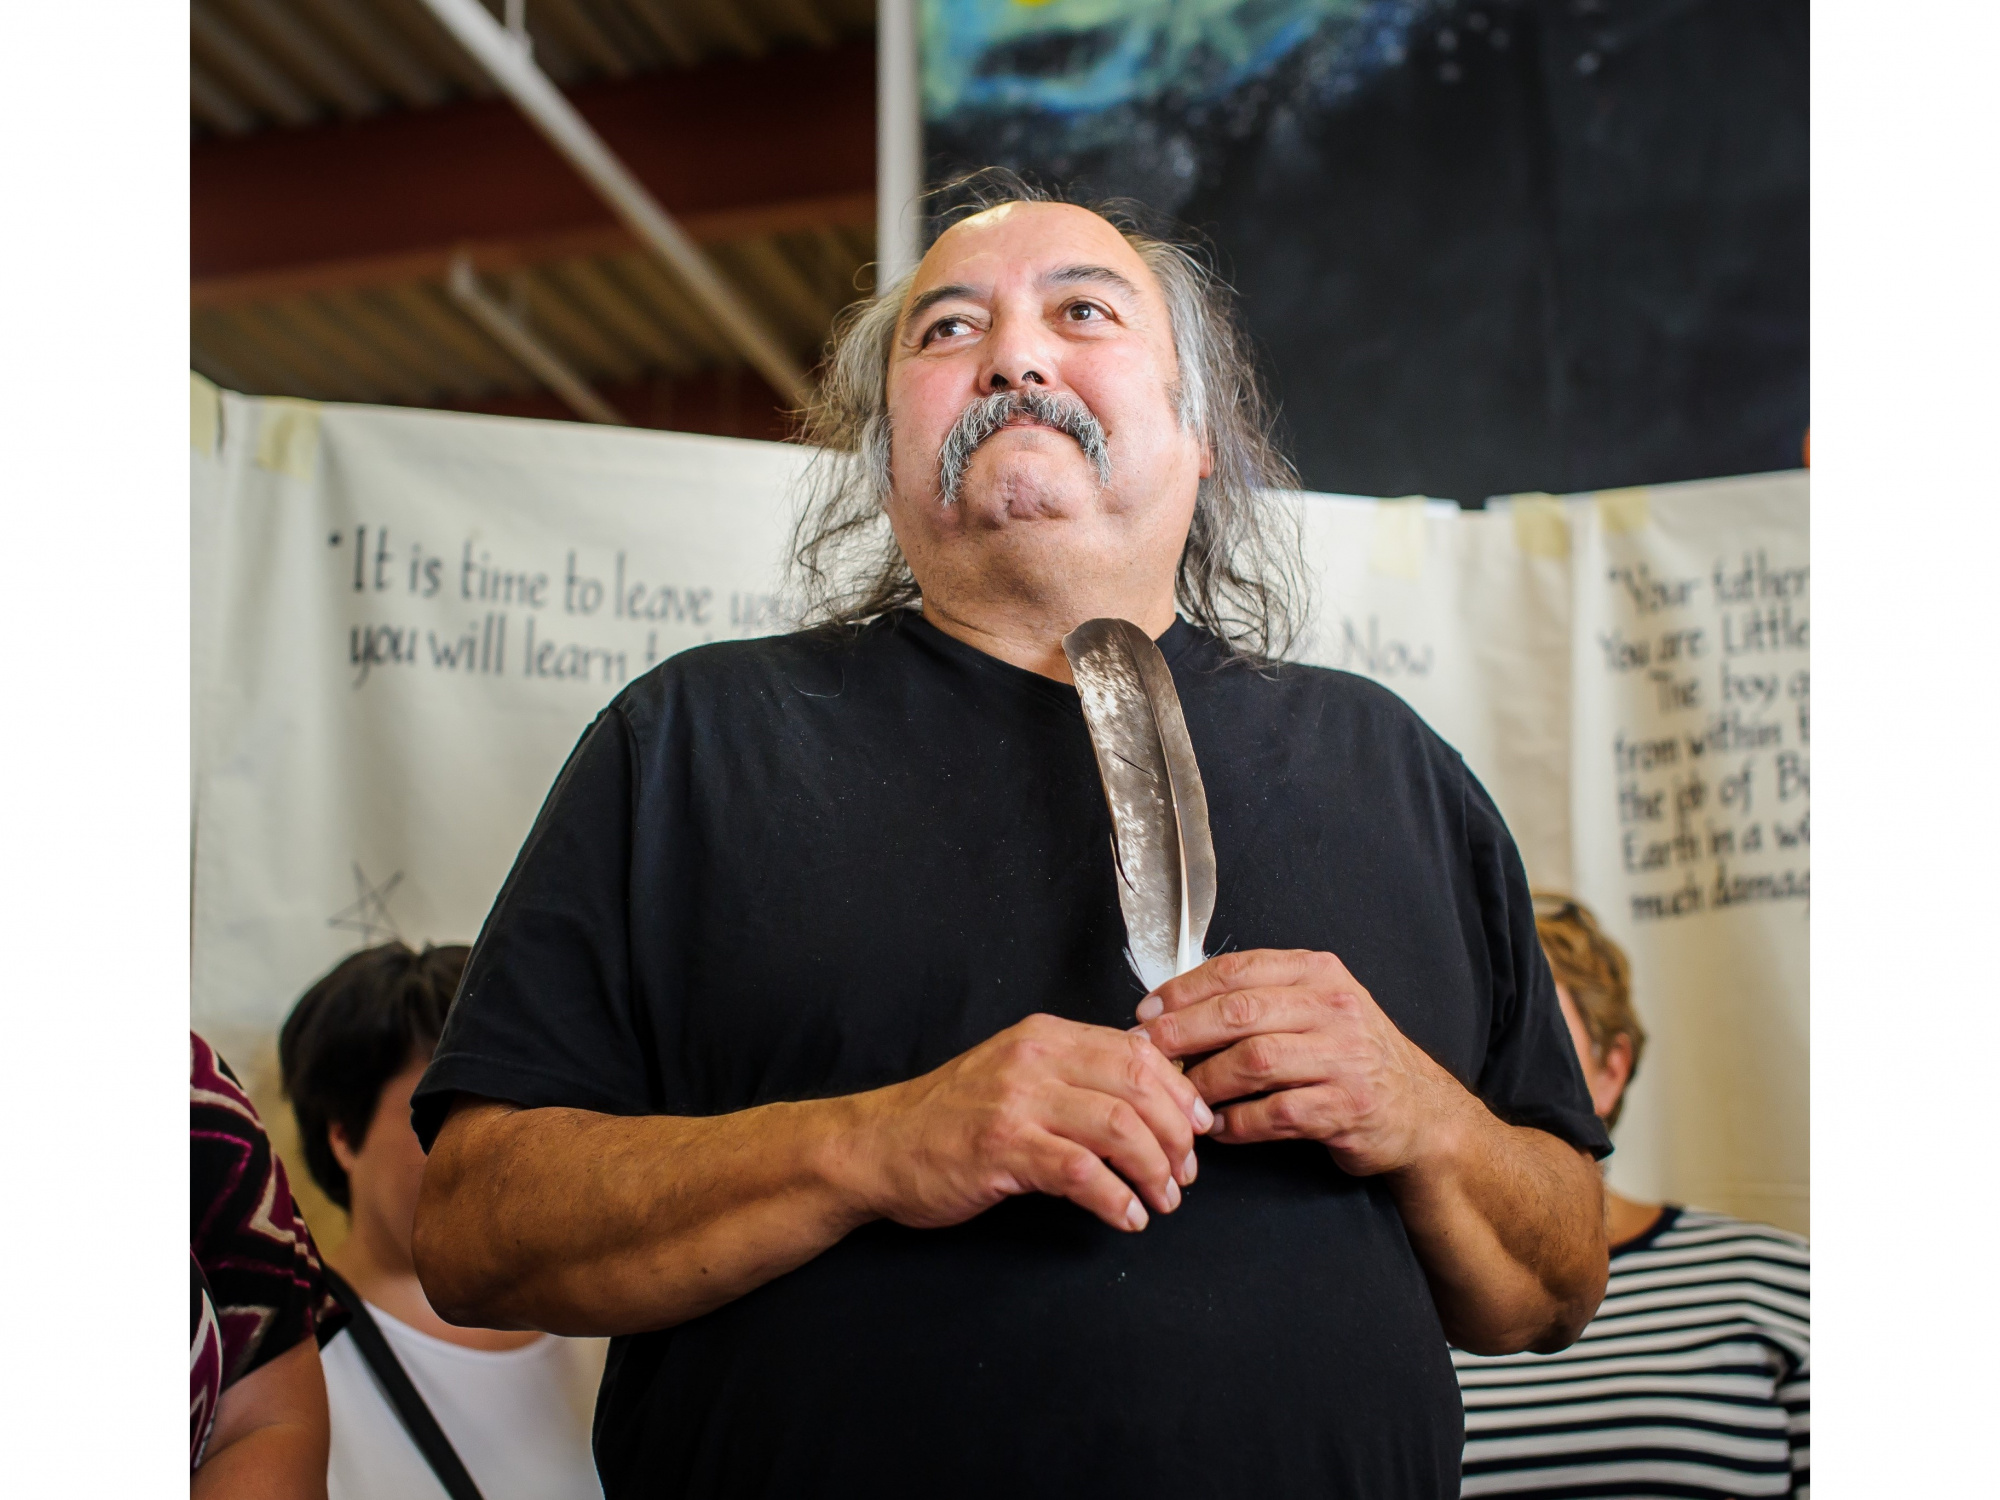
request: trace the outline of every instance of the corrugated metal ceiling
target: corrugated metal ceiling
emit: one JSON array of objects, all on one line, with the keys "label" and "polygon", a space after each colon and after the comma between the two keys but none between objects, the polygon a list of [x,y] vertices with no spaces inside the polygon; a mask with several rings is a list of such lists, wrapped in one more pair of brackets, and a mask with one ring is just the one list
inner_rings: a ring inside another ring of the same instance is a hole
[{"label": "corrugated metal ceiling", "polygon": [[[258,129],[363,117],[388,109],[432,107],[460,97],[491,97],[493,86],[416,0],[192,0],[191,112],[197,133],[244,134]],[[784,46],[830,47],[838,41],[873,33],[873,0],[526,0],[525,20],[539,66],[566,85],[730,58],[756,58]],[[497,17],[505,11],[501,0],[484,0]]]},{"label": "corrugated metal ceiling", "polygon": [[[426,109],[494,90],[416,0],[192,0],[191,102],[194,135],[201,137],[320,126],[394,110]],[[401,283],[195,307],[191,326],[192,364],[220,383],[255,393],[409,404],[460,404],[532,390],[537,380],[456,305],[438,275]],[[584,378],[599,387],[692,376],[741,363],[670,274],[648,255],[626,251],[579,255],[486,276],[487,289]],[[826,48],[872,31],[873,0],[526,0],[526,22],[539,64],[563,85],[765,54],[782,47]],[[865,291],[875,236],[864,221],[836,227],[763,235],[705,247],[721,270],[806,363],[817,357],[836,311]],[[497,16],[505,0],[486,0]]]}]

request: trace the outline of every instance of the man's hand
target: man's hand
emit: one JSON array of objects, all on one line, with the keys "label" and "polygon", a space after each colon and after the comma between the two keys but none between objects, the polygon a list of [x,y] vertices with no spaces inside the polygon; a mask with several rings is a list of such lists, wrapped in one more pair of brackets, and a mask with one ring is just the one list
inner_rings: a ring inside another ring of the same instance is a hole
[{"label": "man's hand", "polygon": [[573,1335],[615,1335],[676,1325],[732,1300],[809,1260],[872,1218],[931,1228],[963,1222],[1011,1195],[1042,1192],[1068,1198],[1120,1230],[1137,1231],[1153,1211],[1172,1212],[1195,1173],[1193,1140],[1214,1118],[1194,1087],[1143,1037],[1041,1015],[1028,1018],[922,1077],[859,1095],[772,1104],[710,1117],[613,1116],[575,1109],[530,1109],[460,1096],[428,1158],[415,1224],[414,1258],[427,1295],[447,1320],[493,1327],[529,1327]]},{"label": "man's hand", "polygon": [[1590,1158],[1546,1132],[1505,1124],[1399,1030],[1338,959],[1327,953],[1261,950],[1220,956],[1162,986],[1139,1006],[1140,1029],[1171,1059],[1201,1058],[1186,1074],[1217,1111],[1213,1138],[1227,1144],[1297,1138],[1321,1141],[1348,1174],[1385,1177],[1424,1270],[1448,1338],[1463,1349],[1484,1354],[1560,1349],[1573,1340],[1597,1309],[1607,1275],[1601,1182]]},{"label": "man's hand", "polygon": [[1441,1134],[1459,1127],[1479,1104],[1450,1074],[1401,1033],[1339,960],[1326,952],[1260,950],[1219,956],[1164,985],[1138,1007],[1144,1031],[1167,1058],[1204,1058],[1185,1075],[1217,1113],[1213,1138],[1231,1143],[1302,1138],[1323,1142],[1350,1175],[1369,1176],[1409,1166],[1429,1155]]},{"label": "man's hand", "polygon": [[854,1098],[860,1116],[851,1159],[858,1190],[872,1212],[912,1227],[942,1227],[967,1220],[1009,1196],[1038,1192],[1069,1199],[1120,1230],[1139,1231],[1148,1223],[1147,1203],[1157,1212],[1172,1212],[1196,1173],[1193,1139],[1212,1125],[1214,1117],[1192,1081],[1178,1072],[1147,1038],[1044,1015],[1029,1017],[919,1079]]}]

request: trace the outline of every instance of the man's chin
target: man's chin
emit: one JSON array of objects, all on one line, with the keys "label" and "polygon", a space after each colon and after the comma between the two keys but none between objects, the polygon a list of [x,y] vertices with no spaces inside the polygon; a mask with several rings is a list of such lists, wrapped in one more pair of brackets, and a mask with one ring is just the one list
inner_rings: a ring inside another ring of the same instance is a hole
[{"label": "man's chin", "polygon": [[1098,513],[1094,486],[1046,483],[1038,476],[1009,476],[976,491],[968,487],[961,502],[969,519],[992,526],[1037,522],[1085,520]]},{"label": "man's chin", "polygon": [[[1083,518],[1098,512],[1103,492],[1094,469],[1072,443],[1070,454],[1039,452],[981,452],[974,461],[960,490],[960,502],[967,515],[995,524],[1017,521]],[[1042,430],[1043,434],[1069,444],[1068,438]]]}]

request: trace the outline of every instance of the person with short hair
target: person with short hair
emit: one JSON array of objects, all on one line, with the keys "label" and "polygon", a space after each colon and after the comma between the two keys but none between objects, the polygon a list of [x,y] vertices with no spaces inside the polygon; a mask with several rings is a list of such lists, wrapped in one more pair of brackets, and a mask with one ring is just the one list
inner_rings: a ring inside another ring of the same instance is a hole
[{"label": "person with short hair", "polygon": [[[349,1234],[325,1259],[356,1295],[485,1500],[594,1500],[601,1495],[589,1449],[589,1421],[602,1361],[601,1345],[532,1332],[468,1328],[444,1321],[432,1308],[413,1267],[410,1236],[425,1158],[409,1122],[409,1100],[443,1029],[469,950],[461,945],[426,947],[421,953],[394,941],[350,955],[308,990],[283,1024],[279,1049],[284,1087],[297,1119],[303,1155],[313,1180],[349,1217]],[[333,1336],[322,1350],[332,1433],[328,1500],[434,1500],[447,1491],[367,1360],[358,1327]]]},{"label": "person with short hair", "polygon": [[[1491,1358],[1453,1351],[1467,1409],[1463,1496],[1533,1496],[1540,1500],[1639,1500],[1668,1495],[1694,1500],[1806,1499],[1809,1489],[1809,1247],[1798,1235],[1697,1209],[1637,1201],[1605,1189],[1611,1272],[1602,1307],[1575,1343],[1559,1353]],[[1595,1108],[1614,1127],[1647,1039],[1632,1002],[1629,961],[1584,905],[1563,895],[1537,899],[1537,929]]]}]

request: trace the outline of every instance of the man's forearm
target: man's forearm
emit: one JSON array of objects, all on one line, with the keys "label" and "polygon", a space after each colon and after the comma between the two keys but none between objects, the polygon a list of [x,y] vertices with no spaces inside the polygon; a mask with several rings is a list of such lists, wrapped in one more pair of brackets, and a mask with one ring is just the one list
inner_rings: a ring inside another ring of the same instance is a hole
[{"label": "man's forearm", "polygon": [[1193,1141],[1214,1119],[1194,1088],[1149,1041],[1104,1027],[1034,1014],[917,1078],[868,1092],[705,1118],[617,1117],[570,1109],[527,1109],[461,1097],[438,1136],[426,1167],[415,1223],[414,1257],[426,1294],[442,1316],[460,1323],[581,1335],[630,1333],[671,1326],[711,1310],[807,1262],[861,1224],[880,1216],[917,1229],[962,1224],[1007,1197],[1034,1192],[1067,1198],[1122,1233],[1142,1230],[1152,1213],[1172,1213],[1195,1172]]},{"label": "man's forearm", "polygon": [[1550,1352],[1570,1344],[1594,1314],[1602,1298],[1607,1270],[1601,1182],[1590,1158],[1547,1132],[1506,1125],[1469,1095],[1430,1159],[1388,1175],[1414,1249],[1424,1266],[1446,1333],[1453,1343],[1473,1353]]},{"label": "man's forearm", "polygon": [[539,1329],[569,1335],[615,1335],[674,1325],[713,1309],[806,1262],[873,1215],[841,1181],[840,1155],[858,1109],[854,1100],[773,1105],[711,1118],[617,1117],[570,1109],[524,1109],[462,1099],[439,1135],[426,1170],[415,1228],[415,1260],[427,1295],[443,1317],[465,1324]]}]

